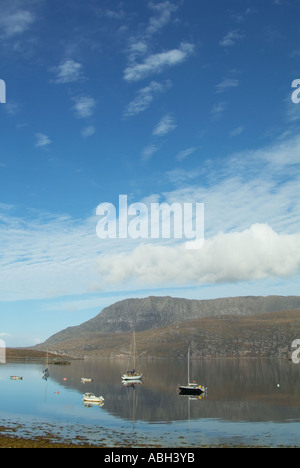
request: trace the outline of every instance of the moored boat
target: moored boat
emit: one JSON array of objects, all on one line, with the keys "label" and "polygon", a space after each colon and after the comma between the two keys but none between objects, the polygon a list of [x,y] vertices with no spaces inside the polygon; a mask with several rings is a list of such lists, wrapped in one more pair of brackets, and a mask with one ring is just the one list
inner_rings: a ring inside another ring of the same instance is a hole
[{"label": "moored boat", "polygon": [[143,374],[134,370],[130,371],[125,372],[127,373],[122,374],[122,380],[131,381],[137,381],[142,379],[143,378]]},{"label": "moored boat", "polygon": [[187,385],[183,385],[179,386],[179,393],[182,395],[200,395],[204,393],[205,393],[206,389],[201,385],[197,384],[195,381],[191,382],[190,381],[190,346],[188,349],[188,380]]},{"label": "moored boat", "polygon": [[93,382],[93,379],[91,378],[87,378],[83,377],[82,379],[81,377],[81,382],[84,383],[88,383]]},{"label": "moored boat", "polygon": [[133,367],[131,371],[126,371],[126,372],[122,374],[122,380],[124,381],[128,381],[141,380],[143,377],[143,373],[138,370],[136,370],[136,360],[137,362],[136,355],[136,346],[135,329],[133,332],[132,349],[132,353],[131,358],[133,363]]},{"label": "moored boat", "polygon": [[83,396],[83,401],[86,402],[96,403],[100,403],[104,402],[104,398],[101,396],[97,397],[92,393],[85,393]]}]

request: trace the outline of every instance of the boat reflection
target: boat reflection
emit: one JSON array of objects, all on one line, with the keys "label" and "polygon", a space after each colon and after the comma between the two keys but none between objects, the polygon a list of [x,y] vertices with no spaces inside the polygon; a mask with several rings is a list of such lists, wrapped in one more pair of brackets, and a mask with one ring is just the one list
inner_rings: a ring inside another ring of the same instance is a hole
[{"label": "boat reflection", "polygon": [[125,387],[131,387],[135,388],[135,386],[143,385],[141,384],[144,383],[140,380],[132,380],[130,381],[122,381],[122,385]]},{"label": "boat reflection", "polygon": [[83,401],[83,405],[85,408],[100,407],[104,406],[104,401],[100,402],[91,402]]}]

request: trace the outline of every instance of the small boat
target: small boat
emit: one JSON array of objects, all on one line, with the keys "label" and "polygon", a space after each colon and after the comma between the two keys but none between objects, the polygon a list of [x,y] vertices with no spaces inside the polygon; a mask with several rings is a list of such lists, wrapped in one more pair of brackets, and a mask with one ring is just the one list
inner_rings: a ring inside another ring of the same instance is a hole
[{"label": "small boat", "polygon": [[199,385],[196,383],[189,383],[188,385],[184,386],[179,386],[180,394],[183,395],[200,395],[204,393],[205,392],[205,388],[200,385]]},{"label": "small boat", "polygon": [[81,382],[84,383],[88,383],[93,382],[93,379],[89,378],[87,378],[83,377],[82,379],[81,377]]},{"label": "small boat", "polygon": [[85,393],[83,396],[83,400],[84,402],[97,403],[102,403],[104,400],[105,399],[101,396],[97,397],[92,393]]},{"label": "small boat", "polygon": [[179,386],[179,391],[181,395],[200,395],[204,393],[205,393],[206,389],[200,385],[198,385],[195,381],[191,382],[190,381],[190,346],[188,349],[188,381],[187,385],[185,385]]},{"label": "small boat", "polygon": [[13,380],[23,380],[23,377],[21,376],[11,376],[10,379]]},{"label": "small boat", "polygon": [[127,371],[126,373],[122,374],[122,380],[129,381],[134,381],[141,380],[143,376],[143,374],[139,372],[136,372],[134,368],[132,371]]},{"label": "small boat", "polygon": [[135,329],[133,332],[132,355],[133,361],[133,370],[125,372],[126,373],[122,374],[122,380],[129,381],[133,381],[140,380],[143,378],[143,374],[139,371],[136,370],[136,348]]}]

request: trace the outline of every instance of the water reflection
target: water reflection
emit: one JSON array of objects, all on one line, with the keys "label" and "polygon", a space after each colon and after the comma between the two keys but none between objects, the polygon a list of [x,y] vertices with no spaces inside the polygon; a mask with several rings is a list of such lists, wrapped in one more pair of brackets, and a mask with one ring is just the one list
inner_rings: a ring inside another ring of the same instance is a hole
[{"label": "water reflection", "polygon": [[[85,410],[87,418],[99,410],[104,414],[128,421],[136,420],[149,423],[162,422],[167,423],[205,418],[232,421],[268,421],[285,422],[291,420],[300,421],[300,378],[299,367],[291,362],[282,360],[254,359],[241,360],[233,359],[191,361],[191,378],[197,379],[200,384],[208,388],[207,394],[194,397],[178,395],[178,385],[186,378],[186,366],[184,361],[176,360],[160,360],[146,361],[142,362],[144,381],[122,383],[121,377],[124,367],[124,360],[90,360],[74,361],[68,366],[49,365],[50,378],[42,380],[41,365],[17,365],[9,364],[0,366],[0,411],[16,411],[21,408],[34,415],[40,412],[58,414],[63,413],[72,416],[79,413],[80,407]],[[104,396],[104,406],[96,408],[92,405],[83,405],[82,396],[87,392]],[[24,375],[23,381],[10,381],[10,375]],[[83,376],[88,376],[88,381],[82,381]]]},{"label": "water reflection", "polygon": [[[51,378],[67,389],[72,389],[81,394],[89,392],[105,397],[105,411],[122,419],[132,420],[133,414],[135,419],[152,423],[159,421],[163,422],[180,421],[188,419],[211,418],[232,421],[275,421],[300,420],[300,383],[299,368],[294,364],[287,361],[262,359],[243,360],[225,359],[223,360],[214,360],[192,361],[191,366],[191,375],[196,377],[201,384],[208,388],[207,394],[193,398],[178,395],[178,385],[184,377],[186,372],[183,361],[167,360],[147,361],[143,363],[143,371],[145,378],[142,382],[130,383],[126,385],[121,383],[121,373],[124,366],[124,360],[97,360],[75,361],[69,367],[51,366]],[[82,383],[81,378],[85,375],[91,376],[92,382]],[[187,402],[190,407],[187,414]]]}]

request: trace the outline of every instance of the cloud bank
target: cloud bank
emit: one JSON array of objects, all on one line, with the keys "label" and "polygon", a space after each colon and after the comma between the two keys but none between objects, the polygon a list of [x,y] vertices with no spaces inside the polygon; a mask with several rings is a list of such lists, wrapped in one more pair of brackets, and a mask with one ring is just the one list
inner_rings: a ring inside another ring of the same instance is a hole
[{"label": "cloud bank", "polygon": [[131,253],[120,253],[102,258],[98,263],[98,271],[104,281],[108,284],[126,284],[128,280],[137,282],[141,285],[165,285],[200,284],[256,280],[269,277],[290,277],[300,270],[300,234],[288,235],[281,235],[277,233],[267,224],[255,224],[242,232],[226,233],[221,233],[212,238],[205,241],[201,250],[191,252],[186,250],[182,245],[171,247],[166,246],[144,245],[139,246]]}]

